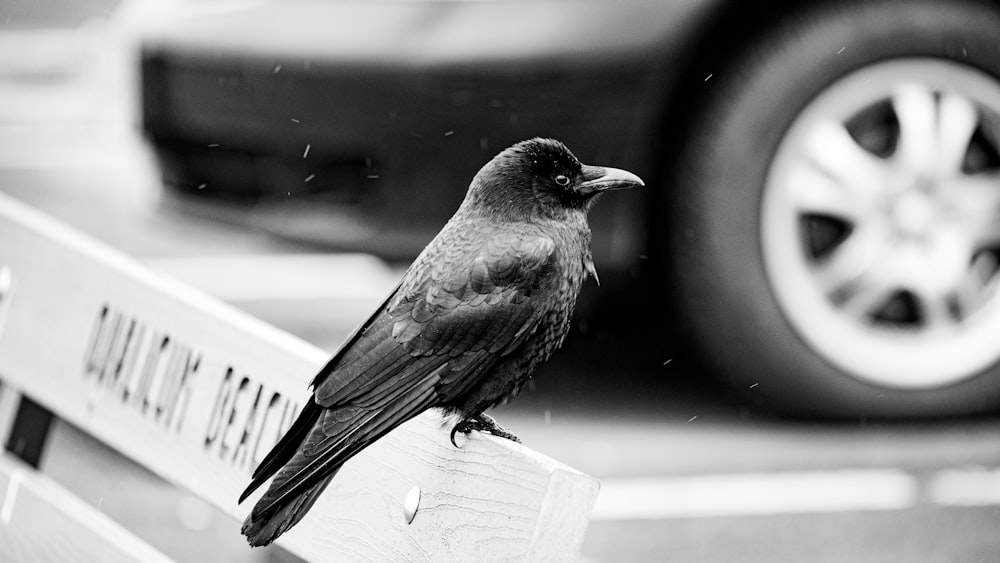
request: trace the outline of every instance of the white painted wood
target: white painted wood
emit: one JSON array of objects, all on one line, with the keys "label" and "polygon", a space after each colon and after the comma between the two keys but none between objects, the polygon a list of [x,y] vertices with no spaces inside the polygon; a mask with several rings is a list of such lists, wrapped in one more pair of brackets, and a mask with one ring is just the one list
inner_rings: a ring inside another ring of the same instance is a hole
[{"label": "white painted wood", "polygon": [[20,401],[20,394],[11,384],[6,384],[0,379],[0,450],[7,444]]},{"label": "white painted wood", "polygon": [[0,561],[44,561],[130,563],[168,563],[170,559],[126,530],[109,518],[27,465],[9,454],[0,454]]},{"label": "white painted wood", "polygon": [[[186,488],[241,519],[256,496],[239,508],[235,503],[253,468],[290,423],[308,394],[306,384],[326,359],[325,353],[283,332],[179,284],[153,274],[140,264],[6,197],[0,196],[0,268],[8,267],[14,284],[6,298],[0,346],[0,376],[56,413],[169,480]],[[562,561],[576,558],[598,488],[595,480],[522,446],[475,433],[457,449],[451,445],[439,414],[432,411],[401,427],[348,463],[304,521],[280,540],[284,547],[311,560],[432,561]],[[412,524],[406,524],[402,503],[414,486],[421,488],[421,502]]]}]

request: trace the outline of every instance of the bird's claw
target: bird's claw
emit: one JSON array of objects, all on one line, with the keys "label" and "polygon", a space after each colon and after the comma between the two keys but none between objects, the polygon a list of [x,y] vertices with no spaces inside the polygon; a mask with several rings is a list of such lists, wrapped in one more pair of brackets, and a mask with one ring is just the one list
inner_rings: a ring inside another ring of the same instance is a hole
[{"label": "bird's claw", "polygon": [[450,436],[451,442],[456,448],[459,447],[455,440],[455,435],[460,432],[467,435],[473,431],[487,432],[495,436],[503,438],[519,443],[522,441],[515,435],[499,425],[491,416],[481,414],[476,416],[466,417],[459,421],[452,429]]}]

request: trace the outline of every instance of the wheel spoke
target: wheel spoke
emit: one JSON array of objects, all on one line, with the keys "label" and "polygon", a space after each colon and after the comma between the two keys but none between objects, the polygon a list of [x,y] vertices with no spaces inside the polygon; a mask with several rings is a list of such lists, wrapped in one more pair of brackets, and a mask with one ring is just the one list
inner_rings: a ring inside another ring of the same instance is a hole
[{"label": "wheel spoke", "polygon": [[933,94],[928,88],[913,84],[899,86],[892,98],[892,105],[897,117],[900,129],[896,157],[906,169],[915,172],[926,171],[934,156],[937,133],[935,100]]},{"label": "wheel spoke", "polygon": [[949,198],[957,216],[954,219],[965,231],[973,246],[977,249],[997,245],[1000,241],[1000,174],[995,172],[960,177],[950,182],[947,188]]},{"label": "wheel spoke", "polygon": [[921,321],[925,329],[932,330],[948,327],[956,325],[958,321],[953,314],[946,297],[938,294],[917,294],[920,312]]},{"label": "wheel spoke", "polygon": [[1000,245],[1000,220],[994,217],[992,220],[982,222],[978,227],[973,239],[974,244],[979,248],[994,247]]},{"label": "wheel spoke", "polygon": [[900,271],[904,285],[916,296],[920,307],[922,321],[929,328],[937,328],[958,323],[953,306],[955,297],[960,291],[969,275],[973,251],[969,246],[967,238],[957,230],[941,232],[923,245],[910,244],[897,250],[896,256],[902,266]]},{"label": "wheel spoke", "polygon": [[955,94],[944,94],[940,101],[940,107],[937,142],[938,156],[938,169],[939,179],[960,176],[962,164],[978,122],[977,108],[966,98]]},{"label": "wheel spoke", "polygon": [[858,196],[870,196],[881,188],[886,166],[880,158],[868,152],[856,142],[842,124],[832,121],[819,123],[807,138],[803,148],[806,158],[818,171]]},{"label": "wheel spoke", "polygon": [[897,290],[883,278],[878,268],[874,268],[864,273],[844,291],[843,300],[840,306],[845,312],[854,317],[868,322],[877,312],[883,308]]},{"label": "wheel spoke", "polygon": [[956,289],[954,296],[960,317],[963,319],[980,307],[987,297],[991,280],[996,274],[998,265],[997,258],[993,253],[979,253],[973,261],[971,266]]},{"label": "wheel spoke", "polygon": [[967,227],[971,244],[977,249],[995,248],[1000,245],[1000,218],[994,216],[989,217],[983,217],[978,220],[971,220]]},{"label": "wheel spoke", "polygon": [[894,249],[886,267],[890,272],[891,277],[900,287],[909,291],[916,300],[923,329],[929,329],[955,323],[947,301],[947,297],[957,285],[944,279],[947,275],[941,275],[933,268],[928,268],[928,249],[912,244],[903,244]]},{"label": "wheel spoke", "polygon": [[788,194],[799,213],[829,216],[845,219],[856,220],[863,215],[869,206],[866,200],[850,190],[846,189],[832,178],[820,170],[809,161],[801,160],[791,168],[788,178]]},{"label": "wheel spoke", "polygon": [[852,289],[863,276],[870,275],[871,270],[877,266],[879,258],[883,255],[886,243],[884,231],[875,224],[865,224],[834,249],[830,255],[816,265],[815,272],[820,287],[829,295],[848,295],[852,293]]}]

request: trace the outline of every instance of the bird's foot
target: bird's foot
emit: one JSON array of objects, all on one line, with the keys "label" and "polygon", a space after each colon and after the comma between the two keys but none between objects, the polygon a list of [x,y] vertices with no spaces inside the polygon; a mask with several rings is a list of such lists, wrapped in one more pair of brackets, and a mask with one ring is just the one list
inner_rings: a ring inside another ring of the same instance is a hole
[{"label": "bird's foot", "polygon": [[460,433],[467,435],[473,431],[487,432],[493,435],[520,443],[521,441],[517,436],[497,424],[493,418],[485,414],[480,414],[476,416],[465,417],[461,420],[453,427],[450,435],[451,441],[455,447],[458,447],[455,438],[456,433]]}]

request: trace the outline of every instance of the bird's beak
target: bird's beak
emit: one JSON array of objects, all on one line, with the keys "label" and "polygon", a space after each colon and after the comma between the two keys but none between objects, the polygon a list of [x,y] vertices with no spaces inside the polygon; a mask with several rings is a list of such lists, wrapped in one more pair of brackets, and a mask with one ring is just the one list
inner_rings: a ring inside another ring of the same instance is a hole
[{"label": "bird's beak", "polygon": [[607,190],[620,189],[644,186],[644,182],[639,177],[632,173],[624,170],[608,167],[583,165],[582,180],[578,186],[578,192],[585,194],[596,194]]}]

